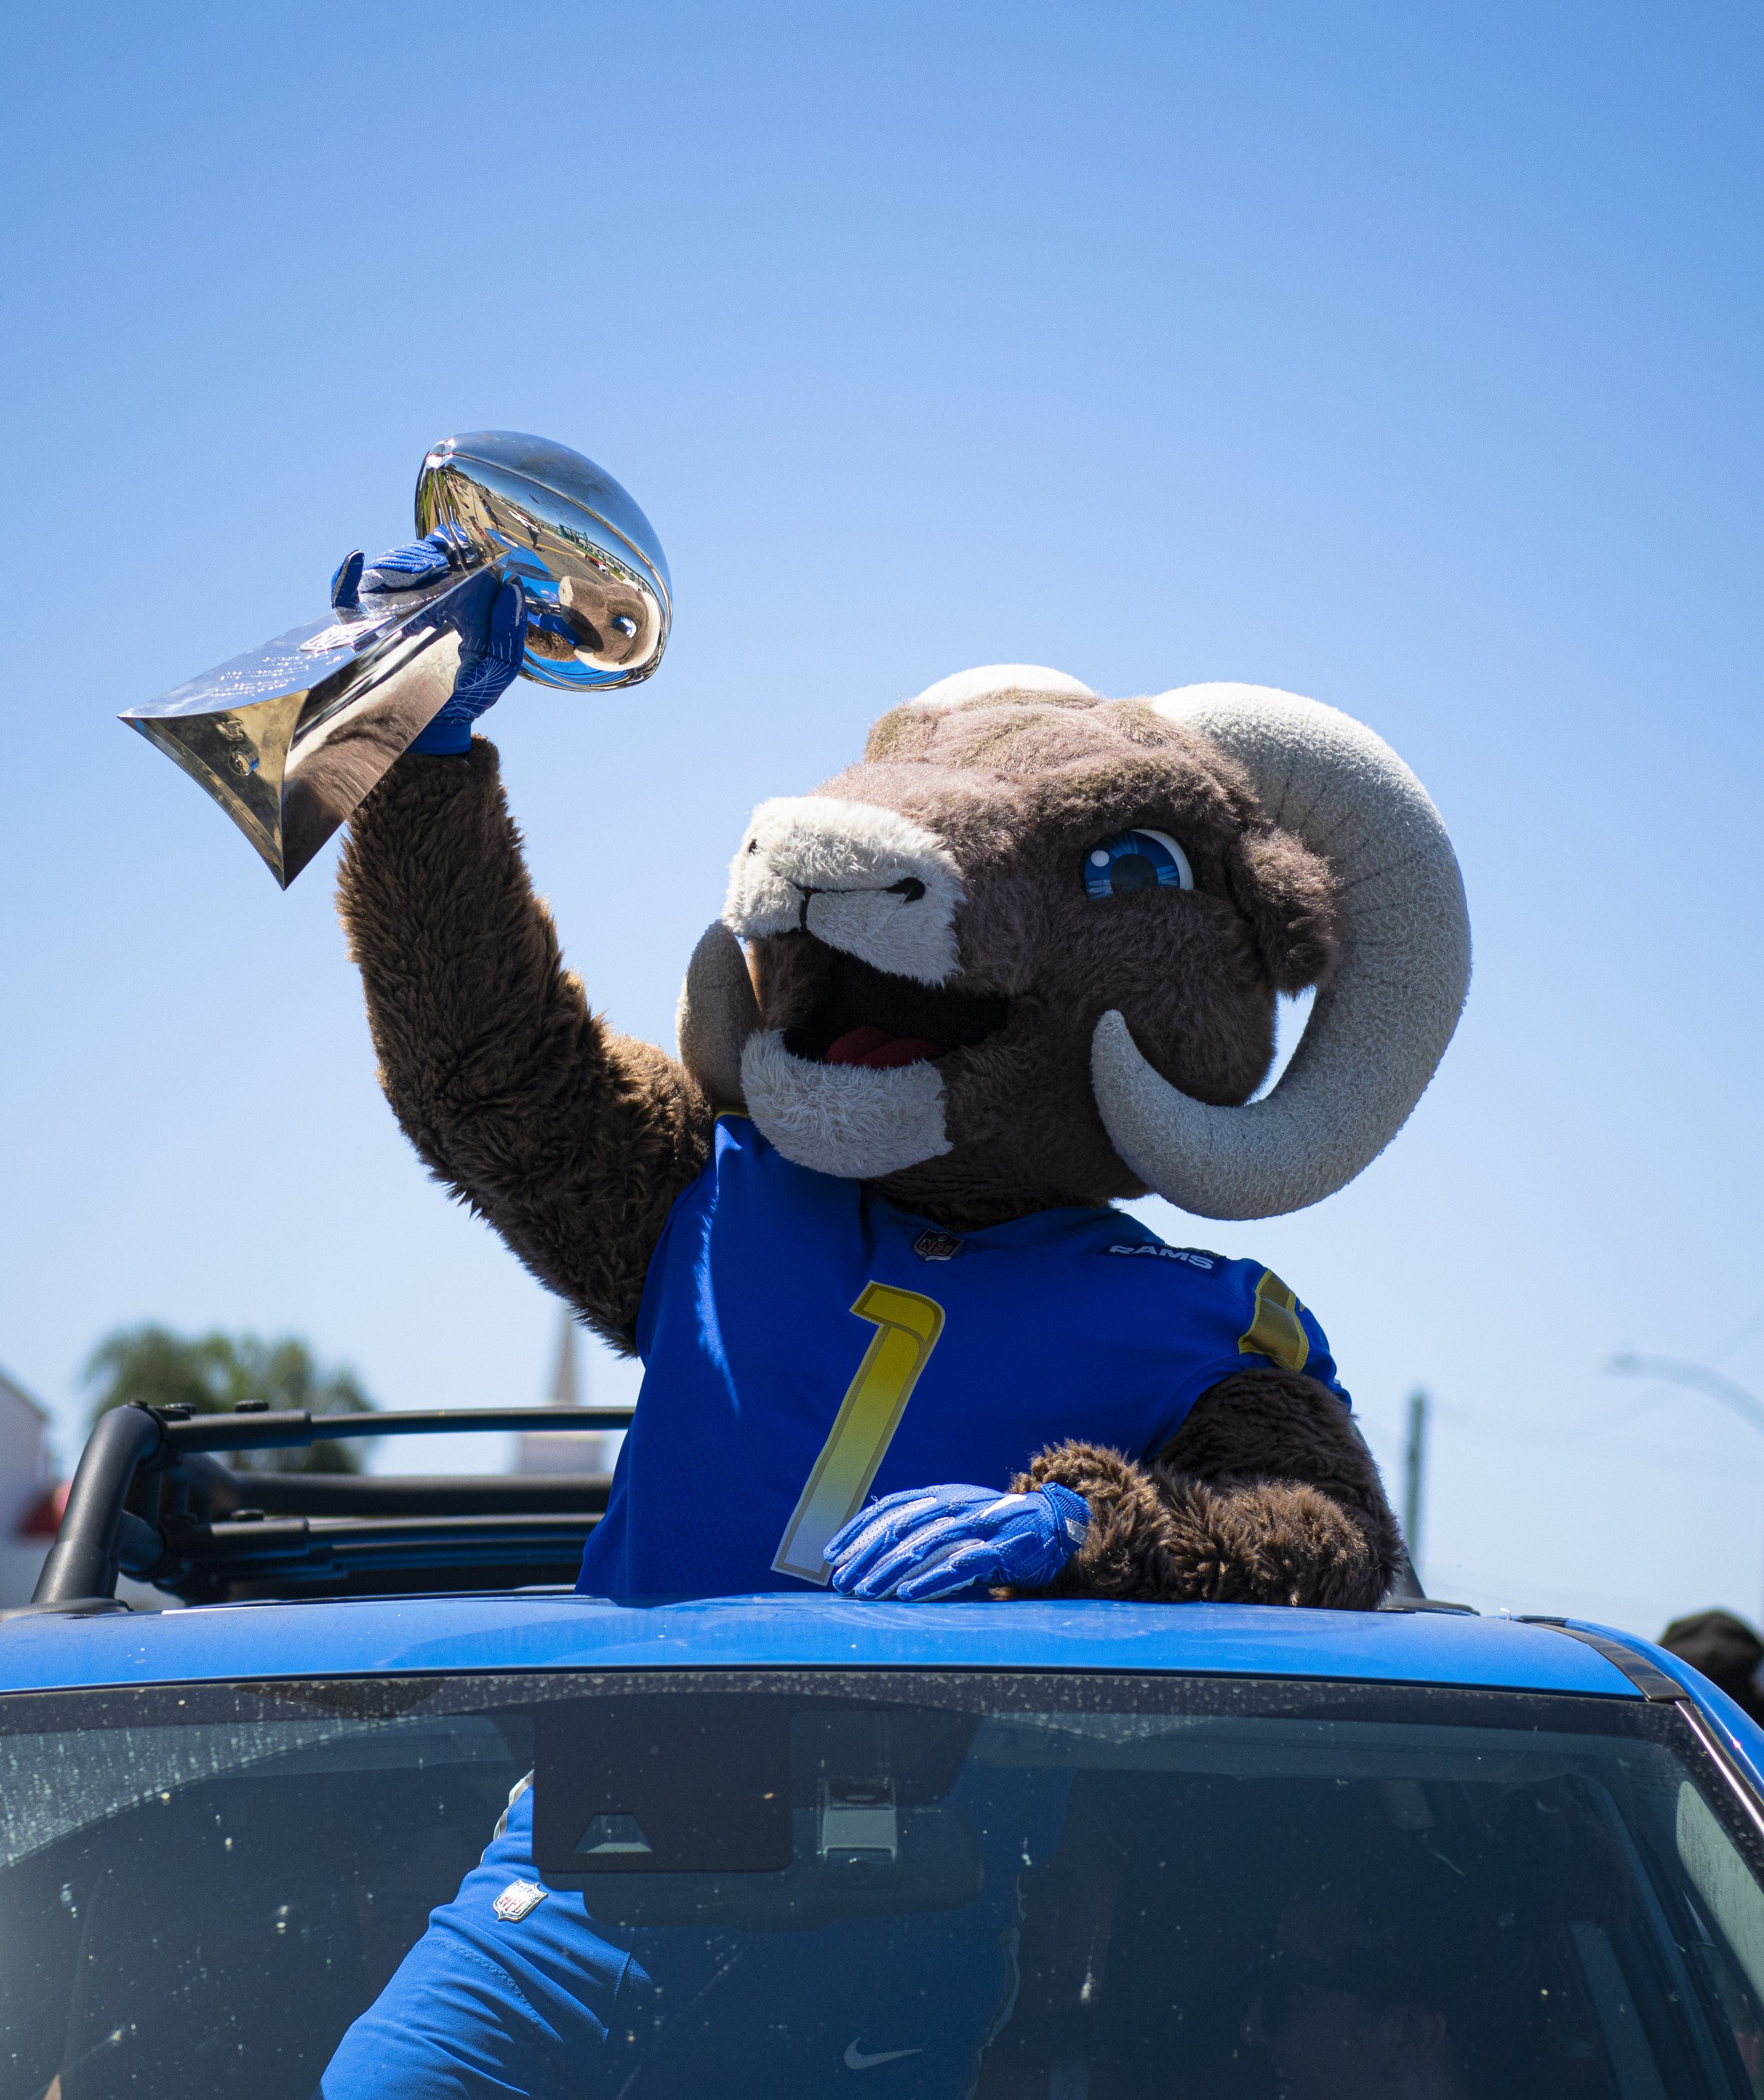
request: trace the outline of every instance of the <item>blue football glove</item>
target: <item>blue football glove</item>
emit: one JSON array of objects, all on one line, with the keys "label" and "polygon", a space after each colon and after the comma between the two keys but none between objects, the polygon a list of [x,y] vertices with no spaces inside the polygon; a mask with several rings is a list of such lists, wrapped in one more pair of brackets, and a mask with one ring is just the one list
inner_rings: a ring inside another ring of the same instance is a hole
[{"label": "blue football glove", "polygon": [[965,1485],[948,1485],[896,1493],[861,1512],[833,1536],[826,1551],[835,1590],[853,1597],[915,1601],[941,1598],[981,1583],[1038,1589],[1051,1583],[1083,1543],[1091,1518],[1084,1497],[1056,1483],[1026,1493],[1000,1495],[994,1489]]},{"label": "blue football glove", "polygon": [[452,526],[443,526],[417,541],[396,547],[380,555],[360,573],[359,582],[370,590],[395,591],[411,589],[439,580],[456,564],[456,554],[468,545],[463,533]]},{"label": "blue football glove", "polygon": [[525,592],[517,579],[502,585],[492,604],[483,638],[473,638],[464,644],[452,697],[408,748],[426,755],[463,755],[470,750],[472,724],[501,696],[519,673],[524,653],[527,618]]},{"label": "blue football glove", "polygon": [[[472,723],[502,695],[520,670],[525,651],[527,614],[525,593],[518,580],[503,585],[493,602],[481,635],[462,638],[461,654],[452,694],[444,707],[408,748],[426,755],[462,755],[470,750]],[[378,591],[407,590],[439,581],[457,565],[457,556],[469,544],[456,527],[443,526],[419,540],[390,549],[367,566],[359,549],[347,555],[333,576],[330,591],[333,607],[343,611],[358,609],[361,588]]]}]

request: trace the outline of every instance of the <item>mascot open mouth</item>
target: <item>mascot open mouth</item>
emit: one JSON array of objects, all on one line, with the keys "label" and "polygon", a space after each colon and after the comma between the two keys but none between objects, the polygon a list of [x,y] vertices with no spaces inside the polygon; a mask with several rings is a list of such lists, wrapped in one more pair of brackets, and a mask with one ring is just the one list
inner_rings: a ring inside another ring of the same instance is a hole
[{"label": "mascot open mouth", "polygon": [[887,1070],[941,1057],[953,1051],[978,1043],[1006,1025],[1010,1004],[1003,996],[939,987],[882,970],[844,951],[828,947],[829,966],[822,998],[810,1015],[784,1032],[783,1048],[794,1057],[813,1063]]}]

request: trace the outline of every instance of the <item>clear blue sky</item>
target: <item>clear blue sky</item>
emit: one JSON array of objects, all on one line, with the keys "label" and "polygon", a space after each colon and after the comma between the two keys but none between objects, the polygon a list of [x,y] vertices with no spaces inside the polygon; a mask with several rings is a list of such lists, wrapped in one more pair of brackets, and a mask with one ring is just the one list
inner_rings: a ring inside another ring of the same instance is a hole
[{"label": "clear blue sky", "polygon": [[[1260,1226],[1162,1225],[1272,1262],[1321,1314],[1387,1468],[1413,1384],[1438,1402],[1425,1573],[1435,1591],[1521,1609],[1590,1608],[1648,1630],[1681,1608],[1764,1603],[1764,1440],[1701,1397],[1600,1375],[1620,1343],[1700,1357],[1764,1388],[1758,925],[1761,64],[1764,20],[1753,5],[1434,4],[458,6],[60,7],[11,15],[3,98],[4,743],[0,1361],[74,1424],[82,1357],[118,1321],[303,1330],[391,1405],[529,1401],[543,1391],[556,1313],[496,1242],[426,1183],[382,1104],[323,862],[282,897],[238,835],[113,713],[313,613],[338,555],[402,537],[424,448],[456,428],[526,428],[579,446],[628,483],[662,532],[678,589],[675,642],[652,684],[592,701],[520,687],[494,719],[535,870],[593,995],[622,1026],[668,1042],[677,981],[752,802],[824,778],[893,700],[975,661],[1042,660],[1114,693],[1237,677],[1314,694],[1373,723],[1427,781],[1459,844],[1478,939],[1471,1008],[1435,1088],[1387,1158],[1321,1210]],[[628,1374],[596,1352],[597,1391],[622,1394]]]}]

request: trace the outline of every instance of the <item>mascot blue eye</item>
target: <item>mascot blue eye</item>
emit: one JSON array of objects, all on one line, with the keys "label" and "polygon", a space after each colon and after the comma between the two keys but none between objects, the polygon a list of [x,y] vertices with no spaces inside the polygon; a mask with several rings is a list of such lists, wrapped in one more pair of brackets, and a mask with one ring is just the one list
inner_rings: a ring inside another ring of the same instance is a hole
[{"label": "mascot blue eye", "polygon": [[1087,853],[1083,871],[1085,887],[1089,898],[1100,899],[1157,886],[1191,890],[1194,885],[1192,869],[1182,846],[1166,832],[1147,829],[1135,829],[1105,838]]}]

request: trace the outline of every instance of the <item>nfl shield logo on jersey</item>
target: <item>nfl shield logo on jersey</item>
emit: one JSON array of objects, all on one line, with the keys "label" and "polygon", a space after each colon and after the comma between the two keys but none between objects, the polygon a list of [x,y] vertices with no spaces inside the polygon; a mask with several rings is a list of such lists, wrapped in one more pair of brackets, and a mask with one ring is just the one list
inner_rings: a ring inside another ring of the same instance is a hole
[{"label": "nfl shield logo on jersey", "polygon": [[505,1921],[519,1922],[545,1900],[549,1892],[544,1886],[534,1882],[518,1880],[509,1885],[495,1900],[492,1907],[494,1916]]}]

